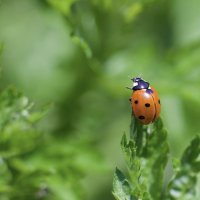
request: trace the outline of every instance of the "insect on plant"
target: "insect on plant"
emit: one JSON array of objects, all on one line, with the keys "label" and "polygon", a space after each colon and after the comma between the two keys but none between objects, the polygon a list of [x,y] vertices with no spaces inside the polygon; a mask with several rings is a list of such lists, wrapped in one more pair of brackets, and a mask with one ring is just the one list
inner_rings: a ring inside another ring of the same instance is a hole
[{"label": "insect on plant", "polygon": [[[200,164],[199,160],[200,152],[200,136],[198,135],[192,140],[190,145],[184,151],[180,159],[174,159],[170,154],[170,150],[167,137],[167,132],[159,115],[160,113],[160,100],[156,91],[153,87],[150,87],[149,83],[140,78],[137,77],[132,79],[133,81],[133,87],[128,89],[134,90],[131,99],[132,110],[130,132],[130,139],[127,139],[126,135],[124,134],[121,141],[121,146],[126,162],[127,175],[117,168],[114,174],[113,187],[113,194],[116,200],[198,200],[199,196],[196,192],[196,187],[198,179],[198,174],[200,171]],[[171,167],[171,174],[168,180],[164,180],[167,163],[173,163]]]},{"label": "insect on plant", "polygon": [[141,78],[138,77],[130,79],[133,81],[133,87],[128,89],[134,90],[130,99],[130,100],[132,107],[132,112],[135,117],[136,118],[143,124],[147,125],[153,122],[159,117],[161,108],[160,103],[160,99],[156,90],[152,87],[150,87],[150,84],[142,79],[142,78]]}]

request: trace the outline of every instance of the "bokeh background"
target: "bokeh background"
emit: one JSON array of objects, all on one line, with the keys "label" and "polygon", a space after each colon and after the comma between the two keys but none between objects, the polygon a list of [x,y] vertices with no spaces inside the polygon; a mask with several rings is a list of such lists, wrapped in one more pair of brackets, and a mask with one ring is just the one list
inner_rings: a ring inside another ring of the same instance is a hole
[{"label": "bokeh background", "polygon": [[[19,199],[38,199],[75,200],[84,199],[93,200],[112,199],[112,179],[115,166],[124,167],[124,163],[120,148],[120,140],[123,133],[128,133],[131,113],[130,104],[128,100],[132,92],[124,88],[131,85],[130,77],[141,76],[157,88],[161,97],[163,121],[169,133],[168,137],[172,155],[178,158],[193,136],[200,131],[200,8],[200,1],[196,0],[187,1],[175,0],[67,0],[0,0],[0,14],[1,72],[0,87],[2,91],[9,85],[13,85],[32,101],[35,103],[35,109],[41,110],[45,104],[49,104],[47,113],[33,131],[40,134],[34,144],[31,143],[32,138],[26,138],[25,143],[33,145],[24,158],[24,151],[9,158],[3,169],[9,174],[0,181],[0,196],[2,200]],[[17,134],[21,135],[20,126]],[[10,136],[9,141],[14,140]]]}]

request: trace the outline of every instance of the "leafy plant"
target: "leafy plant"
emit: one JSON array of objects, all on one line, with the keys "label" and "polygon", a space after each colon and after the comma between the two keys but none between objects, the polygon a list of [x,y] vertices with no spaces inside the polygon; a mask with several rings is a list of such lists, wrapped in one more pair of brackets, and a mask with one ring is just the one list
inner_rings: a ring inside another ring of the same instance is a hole
[{"label": "leafy plant", "polygon": [[37,122],[41,120],[48,109],[45,108],[38,111],[34,111],[32,102],[15,88],[10,86],[8,89],[4,90],[0,96],[0,179],[0,199],[18,199],[22,200],[29,199],[46,199],[75,200],[83,198],[86,195],[80,182],[81,179],[87,171],[88,169],[92,168],[98,170],[103,166],[95,164],[102,158],[95,152],[91,152],[89,148],[88,148],[90,141],[84,139],[80,140],[76,137],[70,138],[56,138],[54,134],[43,131],[37,126]]},{"label": "leafy plant", "polygon": [[[45,114],[45,111],[35,112],[37,111],[31,111],[33,104],[29,102],[28,98],[24,96],[13,87],[9,87],[9,88],[3,91],[0,97],[0,116],[1,114],[0,123],[0,172],[1,176],[0,185],[0,198],[2,199],[6,198],[13,199],[22,199],[36,195],[39,191],[44,189],[41,184],[41,180],[45,177],[48,172],[38,168],[35,168],[34,166],[27,162],[34,151],[38,148],[43,145],[44,139],[44,133],[38,130],[36,126],[36,122]],[[21,190],[23,187],[23,192]]]},{"label": "leafy plant", "polygon": [[[19,106],[26,98],[15,89],[8,90],[2,93],[4,101],[11,101],[10,105],[2,105],[0,112],[0,118],[2,130],[0,134],[1,158],[2,167],[0,171],[0,199],[4,200],[21,199],[50,199],[69,200],[86,199],[87,193],[90,200],[110,199],[112,173],[104,173],[104,178],[97,182],[100,173],[95,171],[102,167],[102,160],[97,152],[100,150],[111,169],[118,159],[112,154],[118,154],[120,149],[115,146],[119,136],[115,133],[127,123],[128,104],[123,99],[128,97],[124,88],[128,83],[128,75],[132,74],[141,75],[157,86],[160,93],[164,98],[163,116],[165,116],[165,125],[170,132],[169,140],[172,152],[178,153],[196,130],[200,129],[199,118],[200,95],[199,91],[200,85],[200,65],[199,21],[200,5],[191,1],[125,0],[53,0],[31,1],[22,0],[18,1],[1,1],[0,8],[0,39],[6,50],[2,57],[3,75],[0,83],[1,88],[10,83],[18,86],[30,97],[39,102],[52,101],[56,103],[53,112],[45,118],[45,132],[37,124],[47,111],[29,109]],[[119,197],[129,198],[130,194],[136,198],[140,196],[147,198],[172,198],[172,195],[179,195],[176,189],[181,190],[181,195],[173,198],[184,198],[185,194],[194,194],[192,184],[196,182],[196,170],[181,162],[173,159],[175,172],[172,180],[181,180],[181,184],[177,185],[177,181],[169,181],[172,175],[172,171],[162,178],[166,167],[166,162],[169,156],[165,133],[160,134],[164,141],[160,144],[160,139],[153,135],[145,134],[154,130],[154,126],[147,128],[137,125],[141,129],[133,133],[131,137],[132,144],[126,138],[126,148],[135,148],[135,154],[128,172],[131,176],[121,174],[120,178],[126,180],[122,186],[127,192]],[[191,178],[185,184],[184,174],[190,174]],[[131,155],[125,150],[128,165]],[[184,173],[179,171],[184,167]],[[6,136],[6,146],[4,141]],[[170,165],[170,160],[167,169]]]},{"label": "leafy plant", "polygon": [[164,183],[164,174],[167,163],[169,159],[169,147],[167,141],[167,133],[163,126],[162,120],[158,119],[153,125],[147,126],[140,125],[133,117],[132,121],[129,141],[127,140],[126,135],[122,136],[121,145],[126,161],[128,176],[125,176],[124,173],[117,168],[114,175],[113,188],[113,194],[117,200],[176,200],[187,200],[195,198],[195,186],[197,182],[197,174],[200,170],[200,163],[199,159],[200,153],[200,137],[196,136],[184,152],[181,158],[180,162],[175,162],[174,169],[174,174],[168,184]]}]

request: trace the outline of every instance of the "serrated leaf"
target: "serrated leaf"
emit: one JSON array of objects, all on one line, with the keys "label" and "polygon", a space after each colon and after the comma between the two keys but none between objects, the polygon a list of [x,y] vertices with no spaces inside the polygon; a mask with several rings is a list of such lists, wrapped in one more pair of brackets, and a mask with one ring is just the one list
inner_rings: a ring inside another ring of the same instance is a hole
[{"label": "serrated leaf", "polygon": [[162,120],[158,119],[153,125],[149,126],[145,126],[141,125],[138,121],[133,118],[132,120],[131,127],[131,134],[136,142],[137,154],[137,156],[143,159],[143,166],[141,166],[142,170],[144,174],[144,178],[149,184],[149,189],[151,194],[154,199],[158,198],[161,194],[162,189],[163,185],[164,170],[167,163],[169,149],[167,141],[167,134],[166,129],[165,131],[163,127]]},{"label": "serrated leaf", "polygon": [[131,166],[133,165],[133,162],[136,156],[136,148],[134,143],[135,142],[131,140],[128,142],[125,134],[124,134],[121,141],[121,145],[123,152],[125,156],[125,158],[129,167],[132,168]]},{"label": "serrated leaf", "polygon": [[169,183],[166,195],[166,199],[169,200],[183,200],[181,199],[187,200],[191,200],[195,198],[195,186],[197,183],[197,173],[200,172],[200,164],[199,160],[200,152],[200,137],[196,136],[192,141],[190,145],[187,147],[182,156],[180,165],[176,173],[173,178]]},{"label": "serrated leaf", "polygon": [[160,199],[162,195],[163,182],[164,172],[167,162],[168,158],[169,149],[167,141],[167,132],[163,127],[162,120],[158,119],[153,125],[145,126],[141,124],[132,116],[131,126],[131,130],[130,134],[133,139],[132,143],[133,147],[131,149],[131,139],[128,143],[124,135],[121,144],[126,156],[130,159],[126,159],[130,170],[131,182],[132,183],[139,188],[140,192],[147,193],[147,199],[153,198],[154,199]]},{"label": "serrated leaf", "polygon": [[168,159],[169,147],[167,141],[167,133],[165,129],[163,128],[163,124],[161,119],[159,119],[154,123],[153,127],[153,131],[149,133],[145,133],[148,134],[147,141],[145,148],[144,156],[146,157],[150,169],[149,174],[150,174],[149,178],[150,190],[151,195],[153,199],[160,199],[162,195],[164,172]]},{"label": "serrated leaf", "polygon": [[116,170],[114,174],[113,185],[113,194],[117,200],[131,200],[131,191],[128,180],[126,178],[122,172],[118,169],[116,167]]},{"label": "serrated leaf", "polygon": [[181,160],[181,164],[184,165],[191,166],[192,168],[192,166],[196,161],[196,160],[200,154],[200,137],[198,136],[196,136],[195,139],[193,139],[190,145],[184,152]]},{"label": "serrated leaf", "polygon": [[139,155],[141,152],[143,148],[143,143],[145,131],[144,133],[144,126],[140,123],[139,122],[139,121],[135,119],[136,118],[132,116],[131,120],[130,131],[130,137],[133,138],[133,139],[135,142],[137,149],[137,154]]},{"label": "serrated leaf", "polygon": [[152,180],[150,182],[146,177],[150,176],[146,172],[148,171],[148,173],[153,173],[150,171],[146,170],[145,171],[145,167],[151,167],[147,165],[146,157],[144,159],[143,152],[145,149],[147,142],[147,129],[143,126],[135,121],[133,117],[131,128],[131,134],[132,138],[128,141],[126,137],[126,135],[123,135],[121,142],[121,146],[124,153],[127,165],[130,178],[130,182],[132,191],[132,193],[136,199],[142,199],[149,200],[151,199],[150,195],[148,191],[148,184],[149,186]]}]

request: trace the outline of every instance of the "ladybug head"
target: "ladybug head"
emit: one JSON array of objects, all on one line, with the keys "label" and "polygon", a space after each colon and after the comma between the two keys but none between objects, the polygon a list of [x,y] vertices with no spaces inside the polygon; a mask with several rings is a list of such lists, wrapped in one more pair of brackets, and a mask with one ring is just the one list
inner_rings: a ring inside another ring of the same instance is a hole
[{"label": "ladybug head", "polygon": [[143,80],[143,79],[139,77],[136,77],[131,79],[133,81],[133,85],[132,90],[136,90],[147,89],[149,88],[149,83]]},{"label": "ladybug head", "polygon": [[142,80],[140,77],[137,77],[130,79],[134,82],[138,82]]}]

